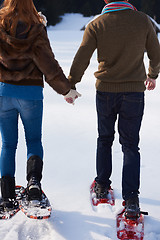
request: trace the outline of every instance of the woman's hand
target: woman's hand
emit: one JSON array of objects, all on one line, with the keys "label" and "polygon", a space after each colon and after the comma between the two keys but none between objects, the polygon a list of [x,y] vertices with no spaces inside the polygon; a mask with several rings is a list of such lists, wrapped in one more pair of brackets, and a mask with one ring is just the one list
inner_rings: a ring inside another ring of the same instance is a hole
[{"label": "woman's hand", "polygon": [[67,102],[74,105],[75,99],[78,99],[76,98],[81,97],[81,94],[79,93],[75,90],[71,89],[68,94],[65,95],[64,98]]}]

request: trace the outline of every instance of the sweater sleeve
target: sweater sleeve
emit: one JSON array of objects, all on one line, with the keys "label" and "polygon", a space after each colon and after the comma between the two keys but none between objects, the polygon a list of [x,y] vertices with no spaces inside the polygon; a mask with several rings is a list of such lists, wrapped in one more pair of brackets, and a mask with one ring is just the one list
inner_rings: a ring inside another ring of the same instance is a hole
[{"label": "sweater sleeve", "polygon": [[84,33],[82,42],[75,56],[71,67],[69,76],[68,78],[71,84],[71,88],[74,89],[75,89],[75,84],[81,81],[81,79],[90,62],[92,55],[97,46],[96,36],[94,31],[92,28],[91,30],[90,23],[85,30]]},{"label": "sweater sleeve", "polygon": [[37,37],[37,39],[33,45],[32,49],[33,55],[33,60],[40,71],[44,74],[45,80],[57,93],[65,95],[70,89],[70,84],[68,80],[65,76],[58,62],[55,58],[54,54],[52,51],[45,27],[43,29]]},{"label": "sweater sleeve", "polygon": [[150,78],[155,79],[157,78],[160,70],[160,45],[154,29],[150,20],[148,18],[148,32],[146,44],[146,48],[149,60],[149,64],[148,75]]}]

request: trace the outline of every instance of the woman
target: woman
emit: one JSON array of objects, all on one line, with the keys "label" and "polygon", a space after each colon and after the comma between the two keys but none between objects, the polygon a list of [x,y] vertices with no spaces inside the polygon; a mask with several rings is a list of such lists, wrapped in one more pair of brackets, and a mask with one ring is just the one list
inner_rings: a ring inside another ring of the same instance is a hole
[{"label": "woman", "polygon": [[70,85],[57,61],[55,60],[54,55],[51,49],[44,24],[44,19],[37,11],[32,0],[4,0],[3,6],[0,10],[0,129],[2,137],[2,148],[0,161],[1,167],[1,192],[3,200],[1,206],[7,210],[13,208],[15,203],[15,156],[18,140],[18,117],[20,116],[24,127],[27,149],[27,179],[28,199],[31,200],[35,199],[40,201],[41,197],[41,186],[40,182],[42,177],[43,157],[43,149],[41,141],[42,116],[43,108],[43,74],[47,83],[59,94],[66,95],[70,90]]}]

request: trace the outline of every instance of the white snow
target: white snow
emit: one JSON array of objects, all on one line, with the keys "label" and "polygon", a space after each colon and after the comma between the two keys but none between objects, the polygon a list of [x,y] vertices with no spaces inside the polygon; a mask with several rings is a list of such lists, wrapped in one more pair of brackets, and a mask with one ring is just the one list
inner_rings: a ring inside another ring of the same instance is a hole
[{"label": "white snow", "polygon": [[[44,168],[42,185],[52,204],[53,209],[51,218],[47,220],[36,220],[28,219],[22,212],[18,212],[16,216],[9,220],[0,221],[0,239],[3,240],[107,240],[117,240],[115,218],[116,214],[121,208],[122,199],[121,194],[121,180],[122,158],[121,147],[119,143],[117,133],[113,147],[113,161],[112,186],[115,190],[116,204],[114,207],[109,206],[107,207],[100,206],[97,212],[94,212],[90,205],[89,192],[89,187],[93,180],[96,174],[95,169],[95,164],[97,129],[97,124],[95,104],[95,79],[93,74],[97,69],[96,53],[94,53],[90,65],[86,71],[81,83],[77,85],[77,90],[82,94],[81,98],[77,99],[75,105],[70,105],[64,101],[63,97],[57,94],[46,84],[44,92],[45,97],[44,102],[43,134],[44,156]],[[145,112],[141,130],[141,139],[140,144],[142,161],[141,162],[141,180],[140,199],[141,209],[149,212],[149,216],[145,216],[145,235],[144,240],[160,240],[160,131],[160,96],[159,91],[160,83],[158,78],[157,83],[157,87],[154,91],[145,93],[146,99]],[[84,33],[79,29],[90,20],[78,14],[68,14],[64,16],[63,21],[56,26],[48,28],[48,33],[54,53],[67,77],[74,56],[81,42]],[[17,152],[16,183],[26,185],[25,175],[26,169],[26,151],[23,128],[20,122],[19,133],[19,143]],[[148,66],[148,59],[145,54],[145,61],[146,69]]]}]

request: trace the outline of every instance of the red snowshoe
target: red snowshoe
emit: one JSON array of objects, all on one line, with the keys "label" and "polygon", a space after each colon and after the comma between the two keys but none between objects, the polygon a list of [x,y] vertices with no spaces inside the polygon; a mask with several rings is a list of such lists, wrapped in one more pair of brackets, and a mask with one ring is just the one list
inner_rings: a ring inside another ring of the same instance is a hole
[{"label": "red snowshoe", "polygon": [[96,196],[95,190],[94,189],[96,181],[94,180],[90,187],[91,205],[92,204],[94,206],[98,206],[100,204],[111,204],[109,205],[114,206],[115,204],[114,193],[112,188],[110,186],[110,189],[108,191],[107,198],[102,198],[98,199]]},{"label": "red snowshoe", "polygon": [[126,240],[128,239],[143,240],[144,236],[144,215],[149,215],[147,214],[149,213],[140,211],[140,216],[136,218],[130,219],[126,218],[125,213],[125,207],[117,216],[116,220],[117,226],[117,235],[118,239]]}]

